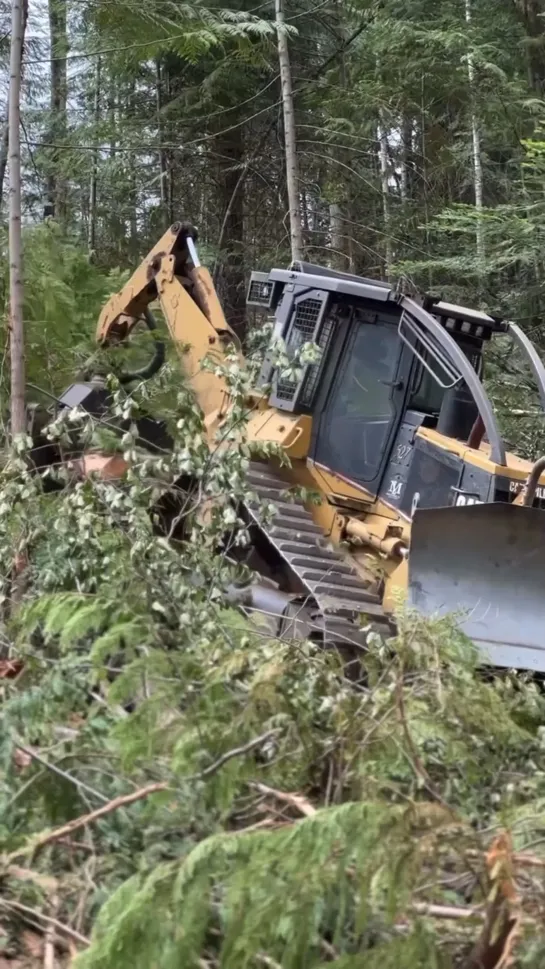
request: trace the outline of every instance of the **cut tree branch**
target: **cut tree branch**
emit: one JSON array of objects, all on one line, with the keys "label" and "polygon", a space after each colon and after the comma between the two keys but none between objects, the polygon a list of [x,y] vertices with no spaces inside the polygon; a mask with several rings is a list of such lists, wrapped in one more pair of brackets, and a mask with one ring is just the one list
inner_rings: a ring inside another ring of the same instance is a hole
[{"label": "cut tree branch", "polygon": [[154,793],[168,790],[169,786],[166,782],[158,782],[147,786],[129,794],[117,797],[96,810],[85,815],[78,817],[58,828],[43,833],[22,848],[11,853],[8,857],[8,861],[34,852],[53,842],[70,835],[75,831],[97,821],[103,817],[122,807],[125,807]]},{"label": "cut tree branch", "polygon": [[414,913],[442,919],[465,920],[474,919],[485,920],[485,911],[470,907],[466,908],[462,907],[422,903],[412,903],[409,908]]},{"label": "cut tree branch", "polygon": [[[113,799],[94,811],[76,818],[62,826],[51,831],[44,832],[26,845],[7,856],[8,862],[32,853],[51,843],[70,836],[76,831],[106,816],[119,808],[125,807],[154,793],[166,791],[171,787],[167,782],[156,782],[145,787]],[[266,741],[279,733],[279,729],[270,730],[240,747],[232,749],[224,754],[213,763],[198,774],[191,776],[188,780],[206,779],[222,767],[226,762],[234,757],[242,755],[261,745]]]},{"label": "cut tree branch", "polygon": [[263,784],[255,782],[251,784],[252,788],[264,794],[273,796],[280,801],[289,805],[295,808],[302,814],[307,817],[315,815],[317,810],[310,802],[301,795],[287,792],[283,792]]},{"label": "cut tree branch", "polygon": [[52,772],[56,774],[106,804],[109,803],[108,799],[98,791],[90,787],[71,774],[65,771],[41,757],[37,752],[32,749],[25,746],[16,739],[17,748],[22,751],[34,760]]},{"label": "cut tree branch", "polygon": [[40,911],[15,901],[5,899],[0,897],[0,906],[12,910],[39,920],[52,927],[62,934],[68,937],[82,945],[89,946],[90,940],[75,930],[54,918],[46,915]]},{"label": "cut tree branch", "polygon": [[188,780],[206,779],[219,770],[225,763],[234,758],[243,755],[260,746],[273,737],[280,733],[280,729],[273,729],[253,739],[246,744],[228,751],[219,758],[212,764],[197,774],[191,776]]}]

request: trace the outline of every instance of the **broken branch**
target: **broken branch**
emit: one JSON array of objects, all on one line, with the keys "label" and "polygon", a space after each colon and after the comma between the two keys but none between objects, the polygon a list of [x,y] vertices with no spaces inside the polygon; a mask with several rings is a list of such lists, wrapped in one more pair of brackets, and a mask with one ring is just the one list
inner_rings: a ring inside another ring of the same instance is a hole
[{"label": "broken branch", "polygon": [[295,808],[303,815],[309,817],[315,815],[317,809],[306,799],[302,796],[294,793],[283,792],[267,786],[261,783],[251,783],[252,788],[264,794],[270,795],[275,797],[279,800]]},{"label": "broken branch", "polygon": [[225,763],[234,758],[242,755],[260,746],[280,732],[279,729],[273,729],[253,739],[246,744],[228,751],[220,757],[213,763],[202,771],[197,774],[188,779],[190,780],[206,779],[219,770]]},{"label": "broken branch", "polygon": [[32,917],[41,921],[82,945],[89,946],[90,940],[75,930],[61,922],[57,919],[46,915],[40,911],[15,901],[5,899],[0,897],[0,906],[20,913]]},{"label": "broken branch", "polygon": [[111,813],[121,807],[125,807],[154,793],[168,790],[169,785],[164,782],[158,782],[147,786],[129,794],[120,796],[110,801],[94,811],[79,817],[56,829],[43,833],[24,847],[12,853],[7,860],[11,860],[33,852],[52,842],[70,835],[75,831],[90,824]]}]

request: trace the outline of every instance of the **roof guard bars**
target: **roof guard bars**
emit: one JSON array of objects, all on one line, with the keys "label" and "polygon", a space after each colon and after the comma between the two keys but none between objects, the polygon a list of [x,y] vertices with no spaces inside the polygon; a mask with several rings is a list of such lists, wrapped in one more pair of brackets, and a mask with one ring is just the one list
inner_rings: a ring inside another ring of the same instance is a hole
[{"label": "roof guard bars", "polygon": [[[398,332],[401,339],[409,348],[420,363],[430,374],[439,386],[445,390],[452,389],[462,380],[462,376],[446,355],[444,348],[438,346],[429,333],[422,329],[423,325],[420,321],[415,320],[407,311],[403,309],[398,326]],[[404,330],[408,330],[423,347],[430,356],[438,365],[451,382],[446,384],[429,364],[424,356],[410,341]]]},{"label": "roof guard bars", "polygon": [[505,448],[490,401],[485,392],[480,380],[465,354],[452,337],[431,314],[415,301],[408,297],[401,297],[398,302],[404,311],[419,322],[446,354],[465,382],[473,397],[484,426],[490,447],[490,458],[497,465],[505,467],[506,463],[506,455]]},{"label": "roof guard bars", "polygon": [[542,406],[545,411],[545,367],[534,346],[531,341],[518,325],[512,322],[508,322],[506,332],[512,335],[514,340],[526,355],[536,382]]}]

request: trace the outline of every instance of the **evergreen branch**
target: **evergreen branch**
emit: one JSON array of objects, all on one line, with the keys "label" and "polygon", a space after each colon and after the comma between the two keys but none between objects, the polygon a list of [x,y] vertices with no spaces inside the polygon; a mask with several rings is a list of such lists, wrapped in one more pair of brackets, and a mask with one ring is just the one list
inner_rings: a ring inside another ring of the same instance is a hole
[{"label": "evergreen branch", "polygon": [[109,803],[107,798],[99,792],[85,784],[77,778],[41,757],[38,753],[31,748],[25,746],[16,739],[17,748],[49,770],[73,784],[78,788],[85,791],[104,803]]},{"label": "evergreen branch", "polygon": [[[7,856],[9,861],[36,851],[53,842],[71,835],[77,830],[104,817],[121,807],[125,807],[154,793],[165,791],[169,789],[169,785],[165,782],[156,782],[145,787],[113,799],[94,811],[74,819],[59,828],[44,833],[35,840]],[[244,754],[254,749],[279,733],[279,729],[274,729],[254,738],[246,744],[228,751],[202,771],[187,780],[205,779],[213,775],[227,762],[233,758]],[[295,794],[290,797],[296,798]]]},{"label": "evergreen branch", "polygon": [[[160,43],[170,44],[174,40],[182,40],[186,38],[187,33],[178,33],[159,39],[153,39],[145,41],[132,43],[127,45],[107,47],[87,52],[72,52],[64,57],[62,61],[86,60],[96,57],[101,57],[106,54],[126,52],[132,50],[153,47]],[[51,58],[39,58],[26,61],[26,66],[33,66],[50,63]]]},{"label": "evergreen branch", "polygon": [[433,799],[449,810],[448,804],[444,800],[433,784],[431,779],[423,763],[412,737],[406,717],[404,697],[404,686],[402,672],[399,673],[396,685],[396,702],[398,717],[405,743],[405,748],[404,753],[412,767],[416,776],[419,777],[424,786]]},{"label": "evergreen branch", "polygon": [[156,782],[129,794],[115,798],[96,810],[85,815],[77,817],[64,825],[51,831],[47,831],[25,846],[11,853],[7,859],[11,860],[32,853],[53,842],[70,835],[75,831],[92,823],[111,813],[121,807],[125,807],[154,793],[168,790],[169,786],[166,782]]}]

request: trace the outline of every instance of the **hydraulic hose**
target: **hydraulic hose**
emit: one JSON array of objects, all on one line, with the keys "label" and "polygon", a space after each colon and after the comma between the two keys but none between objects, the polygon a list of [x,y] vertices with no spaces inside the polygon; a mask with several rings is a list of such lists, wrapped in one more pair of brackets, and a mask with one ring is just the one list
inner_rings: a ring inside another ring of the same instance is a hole
[{"label": "hydraulic hose", "polygon": [[[148,380],[160,370],[165,361],[165,343],[154,335],[155,348],[153,357],[149,363],[144,367],[138,370],[121,374],[119,380],[121,384],[126,384],[136,380]],[[143,316],[149,331],[155,334],[157,330],[157,323],[151,311],[147,307],[144,311]]]},{"label": "hydraulic hose", "polygon": [[541,474],[545,471],[545,456],[543,456],[534,463],[523,490],[522,504],[527,507],[532,507]]}]

